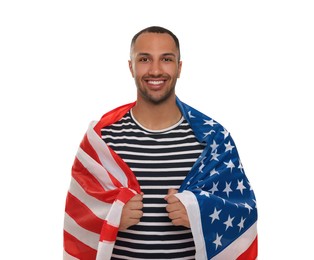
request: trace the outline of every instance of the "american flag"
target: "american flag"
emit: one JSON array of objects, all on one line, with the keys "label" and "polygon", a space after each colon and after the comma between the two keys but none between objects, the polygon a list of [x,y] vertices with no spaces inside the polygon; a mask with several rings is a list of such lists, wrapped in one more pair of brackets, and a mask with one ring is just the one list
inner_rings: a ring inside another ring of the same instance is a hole
[{"label": "american flag", "polygon": [[214,120],[177,99],[177,103],[183,115],[187,120],[191,126],[198,140],[206,144],[204,151],[195,163],[180,188],[178,196],[187,209],[191,225],[192,232],[196,247],[196,259],[244,259],[248,260],[257,258],[257,212],[255,195],[246,176],[238,153],[234,142],[229,132],[220,124]]},{"label": "american flag", "polygon": [[[254,193],[245,174],[235,145],[228,131],[217,122],[177,99],[177,104],[183,115],[190,124],[198,140],[206,145],[203,152],[192,168],[176,195],[186,207],[189,217],[196,249],[196,259],[247,259],[257,259],[257,211]],[[90,125],[81,143],[73,164],[70,187],[68,193],[66,202],[64,226],[64,260],[72,259],[89,260],[100,260],[110,259],[118,230],[122,209],[125,203],[137,193],[140,193],[140,188],[135,176],[123,160],[109,148],[101,138],[100,129],[117,121],[136,104],[134,102],[117,108],[105,114],[98,122],[94,121]]]}]

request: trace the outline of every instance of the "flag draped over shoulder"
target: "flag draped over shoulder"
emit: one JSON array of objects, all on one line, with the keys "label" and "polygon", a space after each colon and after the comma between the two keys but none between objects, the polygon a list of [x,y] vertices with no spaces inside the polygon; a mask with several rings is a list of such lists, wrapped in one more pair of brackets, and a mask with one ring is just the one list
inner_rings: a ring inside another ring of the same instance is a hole
[{"label": "flag draped over shoulder", "polygon": [[[196,259],[221,259],[225,260],[234,259],[244,259],[248,260],[257,258],[257,211],[254,193],[245,174],[235,145],[228,131],[217,122],[177,99],[177,104],[183,115],[189,123],[199,141],[206,144],[203,152],[193,166],[176,195],[185,206],[188,213],[196,249]],[[101,138],[101,129],[119,120],[136,104],[134,102],[115,109],[104,115],[100,121],[91,123],[79,147],[72,169],[71,182],[66,201],[64,228],[64,259],[101,260],[110,259],[116,238],[123,205],[136,194],[140,192],[140,187],[132,171],[120,157],[111,150]]]},{"label": "flag draped over shoulder", "polygon": [[83,138],[75,158],[72,168],[71,182],[66,201],[64,227],[64,260],[70,259],[91,260],[100,260],[110,259],[115,240],[117,235],[122,209],[125,203],[135,195],[140,192],[140,187],[133,173],[120,157],[111,150],[101,138],[101,128],[111,124],[121,118],[135,103],[131,103],[117,108],[109,112],[98,122],[92,122]]},{"label": "flag draped over shoulder", "polygon": [[205,148],[201,155],[195,163],[181,186],[177,196],[185,206],[188,212],[192,232],[196,248],[196,259],[206,259],[227,260],[231,259],[248,260],[257,258],[257,213],[256,202],[254,193],[246,176],[242,165],[234,142],[230,134],[222,125],[198,111],[187,105],[177,99],[177,103],[181,111],[193,130],[198,140],[206,144]]}]

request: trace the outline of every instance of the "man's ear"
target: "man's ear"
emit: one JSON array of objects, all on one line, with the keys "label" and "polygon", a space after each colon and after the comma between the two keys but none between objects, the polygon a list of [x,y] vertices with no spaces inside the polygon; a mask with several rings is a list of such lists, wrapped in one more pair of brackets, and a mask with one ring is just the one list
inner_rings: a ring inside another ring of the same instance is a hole
[{"label": "man's ear", "polygon": [[178,78],[180,78],[182,66],[182,61],[179,61],[179,65],[177,66],[179,66],[178,71]]},{"label": "man's ear", "polygon": [[134,74],[132,65],[132,61],[130,59],[128,62],[129,69],[131,73],[133,78],[134,78]]}]

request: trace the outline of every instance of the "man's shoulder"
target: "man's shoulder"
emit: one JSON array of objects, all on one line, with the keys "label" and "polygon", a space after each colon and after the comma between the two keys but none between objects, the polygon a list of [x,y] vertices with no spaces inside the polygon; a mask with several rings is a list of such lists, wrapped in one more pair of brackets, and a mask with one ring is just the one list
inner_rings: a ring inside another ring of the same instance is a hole
[{"label": "man's shoulder", "polygon": [[179,109],[180,107],[181,111],[186,119],[190,122],[194,122],[203,123],[204,125],[208,125],[217,128],[224,128],[220,122],[216,120],[212,117],[196,108],[181,101],[178,101]]},{"label": "man's shoulder", "polygon": [[132,102],[120,106],[113,109],[103,115],[94,128],[96,132],[101,130],[103,128],[116,122],[122,118],[136,103],[137,102]]}]

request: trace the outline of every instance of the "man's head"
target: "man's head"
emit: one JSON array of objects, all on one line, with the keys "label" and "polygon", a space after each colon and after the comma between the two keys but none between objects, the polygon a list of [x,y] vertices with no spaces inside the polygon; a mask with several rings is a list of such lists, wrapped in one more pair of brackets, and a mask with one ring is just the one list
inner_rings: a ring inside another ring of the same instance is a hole
[{"label": "man's head", "polygon": [[152,27],[148,27],[140,31],[136,34],[134,36],[132,39],[130,49],[130,55],[131,55],[133,47],[137,39],[141,34],[146,33],[154,33],[169,34],[173,39],[177,48],[179,54],[178,57],[178,62],[179,62],[181,58],[180,55],[180,44],[178,39],[176,35],[169,30],[165,28],[158,26],[150,26]]},{"label": "man's head", "polygon": [[180,76],[182,63],[180,60],[180,50],[178,38],[170,31],[164,28],[153,26],[142,30],[133,37],[131,44],[129,67],[136,84],[138,92],[138,100],[144,100],[155,104],[159,104],[167,100],[171,97],[174,98],[175,94],[175,87],[177,79]]}]

